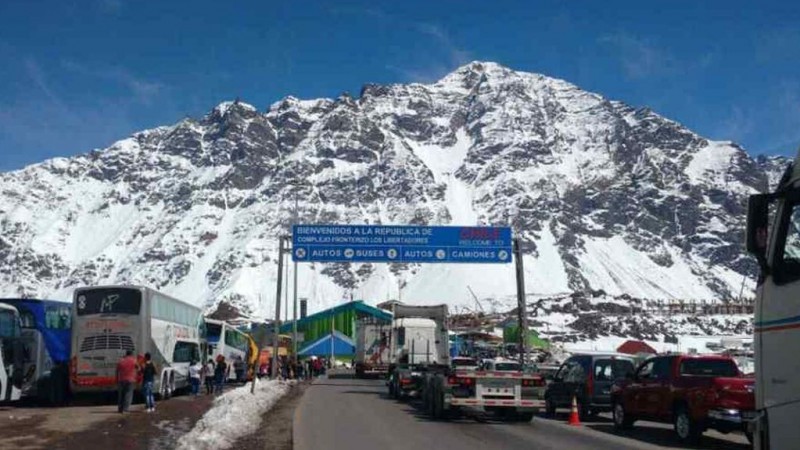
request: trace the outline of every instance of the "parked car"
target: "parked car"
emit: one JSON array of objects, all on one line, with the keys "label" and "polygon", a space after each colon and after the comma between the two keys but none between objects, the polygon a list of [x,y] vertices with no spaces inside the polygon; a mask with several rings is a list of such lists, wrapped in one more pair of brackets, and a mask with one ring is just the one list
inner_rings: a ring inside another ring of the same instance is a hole
[{"label": "parked car", "polygon": [[459,356],[451,358],[451,365],[453,369],[464,370],[476,370],[479,366],[479,365],[476,359],[471,357],[465,356]]},{"label": "parked car", "polygon": [[611,411],[611,387],[616,380],[624,379],[627,375],[633,372],[635,367],[634,359],[628,355],[613,353],[601,353],[597,354],[576,354],[567,359],[561,366],[545,392],[545,411],[550,416],[554,415],[557,408],[571,408],[573,397],[576,399],[580,416],[583,419],[603,411]]},{"label": "parked car", "polygon": [[630,377],[615,384],[612,391],[614,425],[618,429],[630,429],[636,420],[642,419],[672,423],[679,438],[686,442],[697,440],[706,429],[715,429],[724,433],[738,430],[746,433],[748,438],[753,440],[748,428],[749,420],[755,416],[754,379],[743,376],[732,358],[724,356],[696,356],[672,354],[653,357],[643,362]]},{"label": "parked car", "polygon": [[481,370],[493,372],[501,372],[522,371],[522,367],[519,362],[507,359],[501,358],[494,359],[484,360],[482,364]]}]

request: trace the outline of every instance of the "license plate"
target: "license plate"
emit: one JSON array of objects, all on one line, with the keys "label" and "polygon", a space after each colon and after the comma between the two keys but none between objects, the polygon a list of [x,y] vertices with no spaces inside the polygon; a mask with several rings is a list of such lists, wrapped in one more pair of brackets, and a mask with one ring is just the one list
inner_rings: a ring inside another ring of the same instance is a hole
[{"label": "license plate", "polygon": [[488,379],[481,382],[482,386],[488,388],[514,388],[514,380],[494,380]]}]

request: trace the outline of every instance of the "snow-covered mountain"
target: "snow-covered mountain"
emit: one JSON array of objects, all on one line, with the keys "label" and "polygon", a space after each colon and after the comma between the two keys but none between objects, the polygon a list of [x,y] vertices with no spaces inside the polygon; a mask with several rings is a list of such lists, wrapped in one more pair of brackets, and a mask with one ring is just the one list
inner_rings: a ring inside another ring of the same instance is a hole
[{"label": "snow-covered mountain", "polygon": [[[304,223],[457,224],[510,224],[527,244],[525,262],[527,292],[540,295],[601,289],[610,295],[628,294],[643,298],[727,299],[738,296],[744,279],[745,295],[751,294],[756,265],[742,250],[745,196],[763,190],[776,178],[786,161],[774,158],[754,159],[734,143],[709,141],[646,108],[635,108],[583,90],[567,82],[536,74],[517,72],[494,63],[471,62],[433,84],[365,85],[357,98],[301,100],[289,96],[262,112],[242,102],[223,102],[202,118],[137,133],[102,150],[71,158],[57,158],[0,176],[0,295],[68,298],[71,289],[84,284],[141,283],[209,307],[224,299],[256,315],[272,314],[275,293],[277,240],[295,219]],[[512,265],[301,264],[298,295],[308,298],[311,312],[355,296],[373,303],[391,298],[427,303],[474,304],[468,286],[488,305],[504,307],[514,303],[514,271]]]}]

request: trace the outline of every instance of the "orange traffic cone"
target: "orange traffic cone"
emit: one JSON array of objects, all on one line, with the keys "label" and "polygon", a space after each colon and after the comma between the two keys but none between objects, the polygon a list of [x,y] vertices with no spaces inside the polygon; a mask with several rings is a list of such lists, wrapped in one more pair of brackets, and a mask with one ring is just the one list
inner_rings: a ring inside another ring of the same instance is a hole
[{"label": "orange traffic cone", "polygon": [[571,410],[568,421],[569,425],[577,426],[581,426],[579,415],[577,403],[576,396],[573,396]]}]

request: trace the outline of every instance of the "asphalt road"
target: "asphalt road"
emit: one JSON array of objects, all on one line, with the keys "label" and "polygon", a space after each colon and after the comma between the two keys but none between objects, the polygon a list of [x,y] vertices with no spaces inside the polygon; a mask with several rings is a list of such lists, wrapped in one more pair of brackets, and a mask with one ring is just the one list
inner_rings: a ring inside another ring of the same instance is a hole
[{"label": "asphalt road", "polygon": [[[442,450],[491,449],[555,449],[559,450],[604,449],[637,450],[682,448],[676,440],[669,425],[638,422],[634,430],[624,435],[615,435],[611,421],[605,416],[579,427],[565,425],[566,413],[555,419],[536,418],[530,423],[506,423],[479,417],[469,417],[447,422],[430,421],[417,402],[400,402],[388,398],[383,380],[319,379],[308,389],[295,412],[293,434],[294,450],[332,449],[351,450],[388,450],[437,448]],[[705,435],[697,448],[741,450],[749,448],[743,436],[711,433]]]}]

